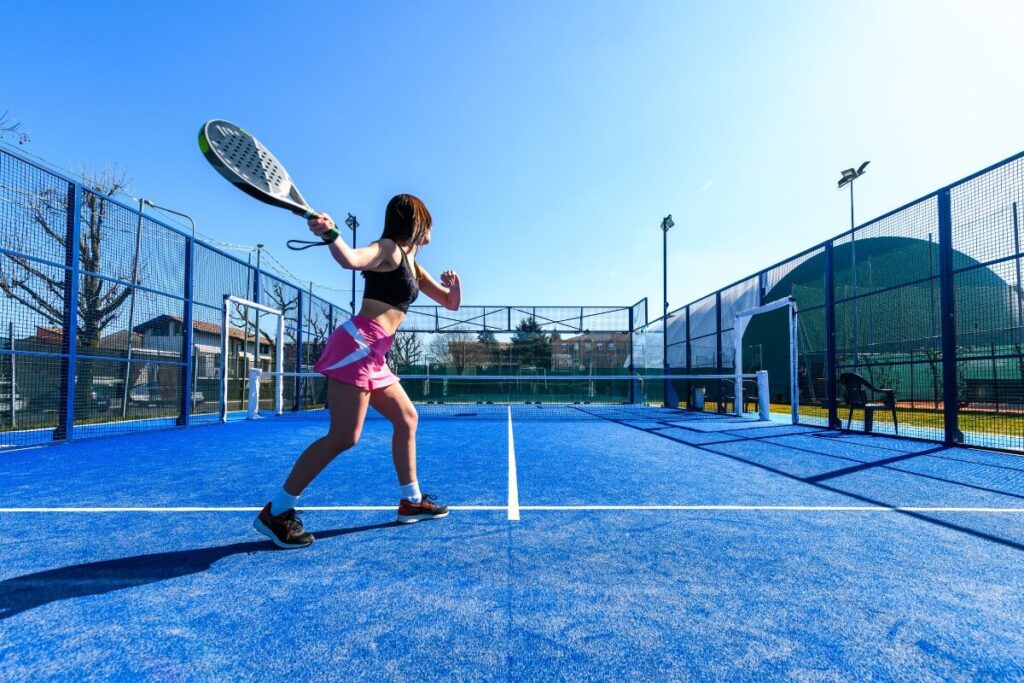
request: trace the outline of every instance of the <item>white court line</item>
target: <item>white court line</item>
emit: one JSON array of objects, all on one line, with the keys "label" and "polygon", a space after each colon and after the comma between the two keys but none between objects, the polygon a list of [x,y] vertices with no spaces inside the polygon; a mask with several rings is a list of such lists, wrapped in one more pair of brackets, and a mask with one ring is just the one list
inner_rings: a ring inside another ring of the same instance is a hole
[{"label": "white court line", "polygon": [[[5,513],[194,513],[217,512],[260,512],[263,507],[234,507],[226,506],[224,507],[58,507],[16,508],[0,508],[0,514]],[[388,506],[299,506],[299,513],[313,511],[367,512],[396,511],[397,505]],[[449,510],[474,512],[481,511],[504,511],[508,506],[449,506]]]},{"label": "white court line", "polygon": [[564,506],[537,506],[523,505],[520,509],[532,511],[633,511],[656,510],[681,511],[737,511],[760,512],[790,511],[801,512],[972,512],[999,513],[1024,513],[1024,508],[982,508],[960,507],[874,506],[763,506],[727,505],[654,505],[650,506],[616,505]]},{"label": "white court line", "polygon": [[[748,512],[909,512],[942,513],[1024,513],[1024,508],[943,507],[903,506],[757,506],[735,505],[597,505],[581,506],[515,505],[515,519],[519,519],[519,510],[536,511],[723,511]],[[0,513],[193,513],[218,512],[260,512],[260,507],[26,507],[22,508],[0,508]],[[382,506],[301,506],[298,511],[376,512],[395,511],[396,505]],[[507,510],[511,520],[514,509],[510,506],[449,506],[452,511],[474,512]]]},{"label": "white court line", "polygon": [[511,410],[511,406],[508,406],[508,512],[507,519],[510,521],[516,521],[520,520],[520,513],[516,465],[515,456]]}]

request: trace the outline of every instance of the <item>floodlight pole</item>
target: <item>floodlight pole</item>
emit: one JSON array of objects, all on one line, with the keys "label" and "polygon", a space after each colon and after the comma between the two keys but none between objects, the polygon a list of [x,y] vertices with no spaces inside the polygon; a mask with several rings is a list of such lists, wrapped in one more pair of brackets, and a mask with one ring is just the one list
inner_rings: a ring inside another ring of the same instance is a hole
[{"label": "floodlight pole", "polygon": [[850,191],[850,228],[851,250],[851,271],[853,316],[852,329],[854,364],[854,369],[859,368],[859,361],[857,311],[858,284],[856,254],[856,238],[854,232],[855,226],[853,182],[865,173],[866,166],[871,162],[865,161],[856,169],[851,168],[844,170],[838,183],[838,189],[842,189],[845,185],[849,185]]},{"label": "floodlight pole", "polygon": [[162,206],[157,205],[148,199],[144,199],[140,201],[146,206],[178,216],[186,219],[191,223],[192,238],[194,241],[196,232],[196,225],[194,219],[187,214]]},{"label": "floodlight pole", "polygon": [[[357,228],[359,227],[359,223],[356,217],[353,214],[349,213],[344,223],[352,230],[352,248],[356,249]],[[356,274],[355,269],[352,272],[352,285],[350,305],[352,315],[355,316]]]},{"label": "floodlight pole", "polygon": [[[850,197],[850,218],[851,240],[851,272],[853,291],[853,296],[858,297],[858,281],[856,255],[856,240],[854,231],[855,227],[854,208],[854,184],[852,179],[849,183]],[[853,302],[853,313],[852,330],[853,338],[854,370],[859,369],[859,344],[857,300],[855,297]]]},{"label": "floodlight pole", "polygon": [[[667,349],[667,323],[669,308],[669,304],[667,298],[667,234],[670,228],[674,226],[671,213],[662,220],[660,227],[663,233],[663,328],[664,332],[663,337]],[[668,369],[667,352],[663,357],[663,368]]]},{"label": "floodlight pole", "polygon": [[[668,326],[668,320],[669,304],[667,298],[667,232],[675,225],[670,214],[662,220],[660,227],[663,233],[663,342],[663,373],[668,374],[669,366],[667,352]],[[664,382],[664,403],[668,403],[669,388],[668,382]]]}]

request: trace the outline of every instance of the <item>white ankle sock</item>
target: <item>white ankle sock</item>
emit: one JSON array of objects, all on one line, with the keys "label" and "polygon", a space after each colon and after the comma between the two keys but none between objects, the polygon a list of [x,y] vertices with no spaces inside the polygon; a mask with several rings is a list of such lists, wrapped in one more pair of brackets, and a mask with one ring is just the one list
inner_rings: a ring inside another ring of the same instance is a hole
[{"label": "white ankle sock", "polygon": [[282,488],[271,501],[271,514],[275,516],[279,516],[288,510],[293,508],[297,505],[298,496],[293,496]]},{"label": "white ankle sock", "polygon": [[401,486],[401,497],[413,503],[420,503],[422,499],[421,493],[417,482],[414,481],[406,485]]}]

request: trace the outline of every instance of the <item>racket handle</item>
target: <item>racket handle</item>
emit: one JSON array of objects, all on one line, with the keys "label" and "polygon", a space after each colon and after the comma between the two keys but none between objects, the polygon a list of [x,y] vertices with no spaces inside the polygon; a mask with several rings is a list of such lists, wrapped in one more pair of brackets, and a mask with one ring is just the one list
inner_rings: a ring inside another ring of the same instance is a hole
[{"label": "racket handle", "polygon": [[[340,233],[336,229],[332,229],[322,236],[323,241],[327,243],[332,243],[338,238]],[[302,214],[304,218],[308,220],[316,217],[320,214],[311,209]]]}]

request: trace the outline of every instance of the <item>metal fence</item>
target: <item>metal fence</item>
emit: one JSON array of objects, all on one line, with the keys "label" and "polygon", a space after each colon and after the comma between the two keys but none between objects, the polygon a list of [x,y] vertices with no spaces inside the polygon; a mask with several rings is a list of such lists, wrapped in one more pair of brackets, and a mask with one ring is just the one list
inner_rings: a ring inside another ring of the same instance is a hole
[{"label": "metal fence", "polygon": [[[231,294],[276,308],[285,313],[284,340],[270,339],[242,306],[232,311],[227,332],[229,378],[226,402],[229,410],[245,410],[249,367],[269,364],[273,344],[283,344],[284,371],[309,370],[335,327],[351,314],[312,290],[259,268],[110,197],[101,186],[92,187],[9,151],[0,152],[0,447],[21,446],[216,421],[221,398],[220,361],[225,295]],[[615,353],[622,354],[635,328],[646,323],[646,301],[635,306],[585,307],[481,306],[453,312],[434,306],[413,306],[403,330],[437,335],[513,333],[528,319],[537,335],[549,340],[565,335],[580,339],[611,333],[623,339]],[[285,405],[299,405],[298,391],[318,390],[297,381],[285,390]]]},{"label": "metal fence", "polygon": [[[801,422],[832,427],[867,428],[863,409],[853,409],[840,379],[844,373],[858,373],[878,389],[892,389],[895,399],[875,412],[872,428],[875,432],[1012,451],[1024,451],[1024,300],[1022,289],[1021,212],[1024,205],[1024,152],[978,172],[668,314],[635,334],[634,347],[645,351],[646,365],[683,373],[717,373],[733,370],[733,314],[790,296],[798,305],[798,386]],[[768,369],[774,410],[787,411],[793,397],[784,379],[789,371],[785,310],[755,317],[742,335],[744,372]],[[885,395],[868,393],[866,397],[885,403]]]}]

